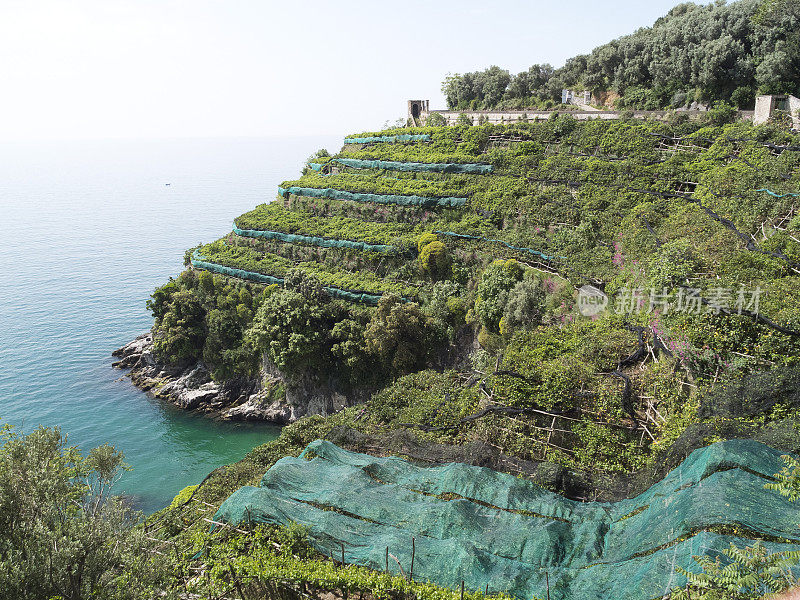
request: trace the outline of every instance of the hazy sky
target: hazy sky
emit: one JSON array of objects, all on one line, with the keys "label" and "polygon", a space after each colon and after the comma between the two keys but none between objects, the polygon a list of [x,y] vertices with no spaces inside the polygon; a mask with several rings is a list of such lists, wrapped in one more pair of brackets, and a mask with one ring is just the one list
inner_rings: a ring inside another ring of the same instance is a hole
[{"label": "hazy sky", "polygon": [[651,24],[678,0],[527,2],[520,0],[361,1],[177,0],[0,0],[0,140],[143,137],[247,136],[342,133],[375,129],[404,115],[406,99],[431,99],[432,108],[444,108],[440,87],[444,74],[485,68],[495,63],[516,73],[539,61],[561,66],[567,57],[587,51],[613,38]]}]

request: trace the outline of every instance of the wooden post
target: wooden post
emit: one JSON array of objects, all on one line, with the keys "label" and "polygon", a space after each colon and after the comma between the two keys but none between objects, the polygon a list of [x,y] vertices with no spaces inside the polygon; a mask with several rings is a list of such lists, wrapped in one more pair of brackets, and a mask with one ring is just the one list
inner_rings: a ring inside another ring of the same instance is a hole
[{"label": "wooden post", "polygon": [[547,596],[547,600],[550,600],[549,578],[549,574],[546,570],[546,582]]},{"label": "wooden post", "polygon": [[462,579],[461,586],[460,599],[463,600],[464,600],[464,582]]},{"label": "wooden post", "polygon": [[488,582],[486,585],[485,592],[485,596],[486,596],[490,595],[488,593]]},{"label": "wooden post", "polygon": [[412,537],[412,546],[411,563],[409,575],[409,581],[413,581],[414,560],[415,558],[415,539],[413,535]]},{"label": "wooden post", "polygon": [[341,542],[341,563],[344,567],[345,561],[345,551],[344,544],[345,543]]},{"label": "wooden post", "polygon": [[387,545],[385,553],[385,570],[387,574],[389,571],[389,548]]},{"label": "wooden post", "polygon": [[178,566],[179,572],[179,574],[182,578],[183,574],[183,570],[181,566],[180,556],[177,545],[176,543],[173,547],[175,554],[176,559],[176,563]]},{"label": "wooden post", "polygon": [[242,589],[238,579],[234,571],[232,566],[229,565],[229,571],[233,580],[233,582],[242,600],[246,600],[245,596]]}]

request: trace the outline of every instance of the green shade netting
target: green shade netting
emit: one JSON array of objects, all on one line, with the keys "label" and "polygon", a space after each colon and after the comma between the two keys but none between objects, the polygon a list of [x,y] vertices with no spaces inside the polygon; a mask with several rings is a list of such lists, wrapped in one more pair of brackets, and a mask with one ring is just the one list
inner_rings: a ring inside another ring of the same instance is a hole
[{"label": "green shade netting", "polygon": [[471,239],[499,243],[513,250],[522,251],[536,255],[546,260],[552,260],[559,257],[546,255],[539,251],[530,248],[514,246],[502,240],[471,235],[439,230],[434,230],[434,233],[454,237],[466,239]]},{"label": "green shade netting", "polygon": [[800,193],[788,193],[780,194],[766,188],[761,188],[754,191],[761,192],[766,192],[770,195],[776,198],[793,197],[800,197]]},{"label": "green shade netting", "polygon": [[344,158],[335,158],[325,163],[307,163],[313,171],[321,171],[325,164],[336,162],[347,167],[362,169],[377,169],[397,171],[422,172],[461,173],[486,174],[491,173],[493,169],[492,165],[473,163],[430,163],[371,160]]},{"label": "green shade netting", "polygon": [[369,251],[385,253],[394,253],[397,249],[395,246],[389,245],[370,244],[362,242],[332,239],[313,236],[307,236],[295,234],[289,234],[275,231],[263,230],[239,229],[234,222],[233,227],[233,232],[237,235],[245,237],[270,239],[288,243],[301,243],[313,245],[321,247],[338,248],[348,248],[363,251]]},{"label": "green shade netting", "polygon": [[419,205],[417,206],[453,207],[462,206],[467,202],[467,198],[453,197],[427,197],[412,195],[380,194],[363,193],[351,192],[326,188],[310,188],[293,186],[288,188],[279,187],[278,192],[281,197],[287,194],[317,198],[325,198],[348,201],[369,202],[384,204],[396,204],[406,206]]},{"label": "green shade netting", "polygon": [[[241,487],[221,505],[214,519],[236,524],[248,520],[285,525],[293,521],[309,527],[313,546],[329,555],[340,556],[343,542],[346,562],[384,570],[386,547],[408,571],[411,562],[411,536],[416,538],[414,578],[455,588],[463,581],[470,589],[508,592],[520,598],[546,597],[545,571],[549,577],[551,598],[555,600],[650,600],[686,582],[674,569],[698,570],[692,555],[717,555],[733,541],[741,548],[753,541],[706,531],[720,525],[737,525],[757,534],[797,540],[800,506],[763,487],[767,477],[783,468],[778,451],[747,439],[721,442],[696,451],[644,494],[615,503],[580,503],[552,493],[529,481],[484,468],[457,463],[424,468],[395,457],[382,458],[346,451],[324,440],[311,442],[301,457],[280,459],[264,476],[259,487]],[[766,543],[770,550],[799,549],[796,544]],[[390,560],[390,571],[399,573],[397,565]]]},{"label": "green shade netting", "polygon": [[196,250],[192,253],[191,262],[192,266],[196,268],[223,275],[270,285],[274,284],[283,285],[284,279],[277,277],[230,267],[206,261]]},{"label": "green shade netting", "polygon": [[[272,284],[283,285],[285,279],[268,275],[225,266],[207,261],[195,250],[191,258],[191,263],[193,267],[226,276],[270,285]],[[327,286],[323,288],[330,296],[352,302],[362,303],[373,306],[377,305],[382,296]]]},{"label": "green shade netting", "polygon": [[432,137],[428,134],[399,134],[401,135],[385,136],[361,137],[348,137],[344,139],[344,144],[362,144],[384,142],[390,143],[401,142],[430,141]]}]

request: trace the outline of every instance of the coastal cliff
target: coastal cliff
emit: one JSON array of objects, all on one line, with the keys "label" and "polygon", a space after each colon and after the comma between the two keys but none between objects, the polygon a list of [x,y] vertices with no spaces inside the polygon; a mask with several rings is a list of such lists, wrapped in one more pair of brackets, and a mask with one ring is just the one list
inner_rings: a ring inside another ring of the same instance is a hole
[{"label": "coastal cliff", "polygon": [[186,252],[184,272],[155,290],[148,305],[155,319],[153,330],[116,352],[135,385],[177,406],[220,418],[291,423],[307,415],[331,416],[358,404],[369,427],[412,430],[450,444],[478,438],[524,460],[549,461],[571,469],[616,473],[634,470],[700,420],[698,404],[715,389],[754,373],[792,367],[800,350],[800,303],[795,294],[800,266],[795,190],[800,159],[796,135],[780,126],[732,122],[729,112],[711,113],[704,122],[623,120],[582,122],[562,114],[538,123],[397,129],[353,135],[335,156],[322,151],[310,158],[299,179],[281,183],[277,198],[235,218],[230,234]]},{"label": "coastal cliff", "polygon": [[154,353],[152,332],[141,335],[112,353],[118,359],[112,367],[129,370],[126,374],[134,385],[154,397],[168,402],[179,408],[226,420],[261,421],[282,425],[289,424],[306,415],[329,415],[349,406],[366,401],[368,391],[354,392],[346,395],[329,386],[317,384],[307,379],[287,385],[279,371],[265,358],[258,378],[241,377],[221,382],[214,381],[207,366],[201,361],[170,364],[159,360]]}]

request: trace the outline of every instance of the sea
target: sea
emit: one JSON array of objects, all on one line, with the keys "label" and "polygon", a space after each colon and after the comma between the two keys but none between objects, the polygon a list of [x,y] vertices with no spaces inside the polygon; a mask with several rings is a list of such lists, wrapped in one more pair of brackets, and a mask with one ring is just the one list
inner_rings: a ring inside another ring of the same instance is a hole
[{"label": "sea", "polygon": [[165,506],[183,487],[200,482],[213,468],[239,460],[252,448],[275,438],[280,430],[271,425],[222,422],[181,411],[136,389],[120,370],[111,368],[111,352],[151,328],[152,318],[144,304],[153,290],[181,272],[185,249],[219,238],[231,230],[232,218],[274,198],[280,181],[298,178],[305,159],[321,147],[336,152],[342,144],[342,137],[310,136],[302,137],[21,142],[0,143],[0,234],[5,245],[0,252],[0,424],[9,424],[22,434],[39,426],[60,427],[70,445],[86,450],[107,442],[122,451],[131,469],[123,474],[114,490],[131,498],[136,507],[148,514]]}]

